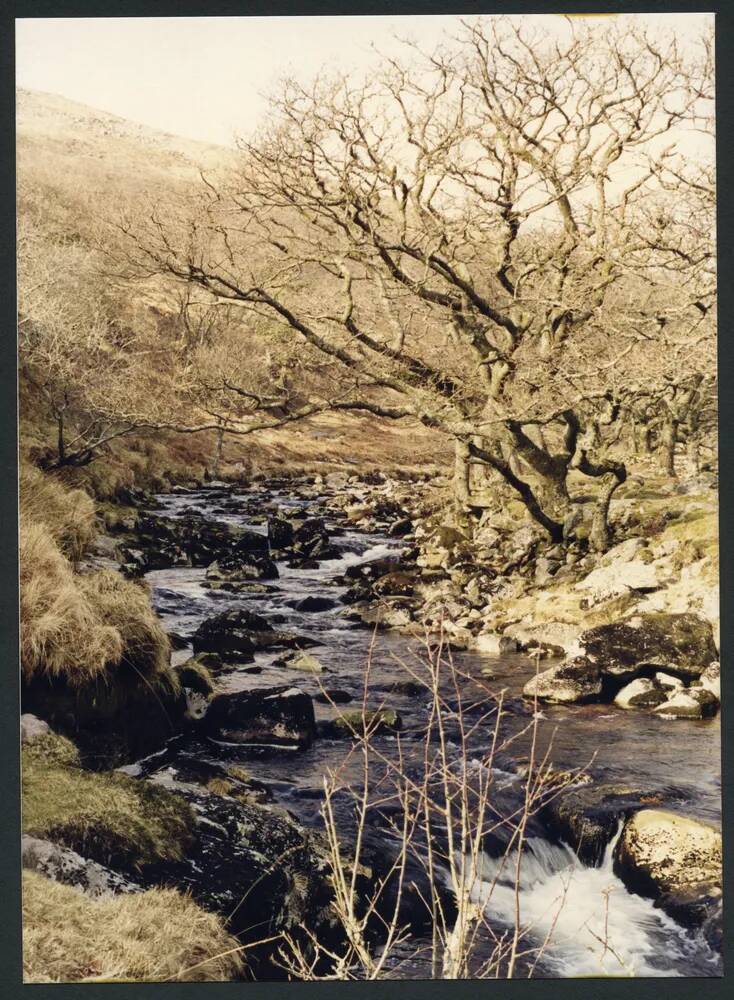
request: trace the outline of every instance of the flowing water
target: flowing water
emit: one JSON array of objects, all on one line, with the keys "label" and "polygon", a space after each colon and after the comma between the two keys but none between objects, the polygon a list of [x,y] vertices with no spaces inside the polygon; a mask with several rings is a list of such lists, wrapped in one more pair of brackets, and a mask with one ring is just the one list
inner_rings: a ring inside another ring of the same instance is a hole
[{"label": "flowing water", "polygon": [[[166,628],[187,638],[205,618],[232,607],[248,607],[283,628],[318,640],[312,651],[325,668],[320,678],[276,665],[283,651],[256,653],[257,675],[238,670],[222,675],[220,685],[231,691],[289,684],[316,695],[321,686],[348,692],[359,705],[365,686],[365,664],[370,652],[369,706],[385,704],[401,713],[405,729],[400,742],[410,747],[411,732],[420,733],[430,699],[387,691],[392,683],[406,678],[405,663],[417,663],[420,643],[404,634],[359,628],[344,617],[338,599],[345,589],[335,582],[348,566],[399,551],[399,543],[384,536],[346,529],[332,538],[342,555],[313,569],[292,569],[278,562],[280,577],[266,593],[241,595],[203,588],[205,569],[175,568],[147,573],[156,608]],[[612,842],[600,867],[585,867],[570,847],[552,842],[534,829],[521,858],[520,900],[523,926],[530,926],[529,939],[537,944],[551,940],[533,972],[540,976],[627,975],[650,976],[720,976],[720,960],[699,936],[686,931],[644,898],[630,894],[612,871]],[[540,753],[552,743],[552,760],[559,769],[587,765],[595,778],[665,793],[666,806],[718,823],[720,812],[720,753],[718,720],[669,722],[643,713],[618,711],[607,705],[542,707],[536,738]],[[257,750],[192,739],[180,752],[226,763],[246,763],[248,772],[267,785],[275,800],[308,825],[318,825],[324,772],[343,763],[348,743],[318,738],[307,751]],[[232,492],[233,503],[206,489],[193,493],[160,495],[158,513],[175,517],[192,508],[211,518],[265,533],[264,522],[250,512],[274,503],[285,513],[306,510],[329,521],[328,499],[281,488]],[[495,657],[461,651],[453,655],[458,668],[475,679],[479,689],[503,690],[517,731],[527,727],[529,709],[520,702],[521,690],[535,665],[522,655]],[[498,859],[484,856],[475,894],[499,930],[513,928],[515,917],[515,864],[512,858]],[[336,599],[336,608],[318,613],[302,613],[291,606],[307,595]],[[405,963],[398,975],[426,976],[425,966]],[[332,706],[315,703],[317,722],[334,716]],[[395,737],[377,737],[384,754],[395,753]],[[513,744],[513,756],[528,750],[528,736]],[[482,731],[477,734],[477,767],[482,753]],[[175,652],[176,660],[188,659],[190,648]],[[509,771],[504,782],[510,791],[515,780]],[[491,682],[481,673],[490,669]]]}]

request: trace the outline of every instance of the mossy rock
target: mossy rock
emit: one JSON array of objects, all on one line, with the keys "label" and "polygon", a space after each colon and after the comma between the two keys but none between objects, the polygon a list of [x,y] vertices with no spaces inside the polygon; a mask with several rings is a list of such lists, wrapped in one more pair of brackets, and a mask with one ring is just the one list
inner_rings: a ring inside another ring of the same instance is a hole
[{"label": "mossy rock", "polygon": [[195,658],[191,658],[184,663],[174,668],[178,680],[182,686],[205,696],[213,694],[215,685],[211,676],[209,669]]},{"label": "mossy rock", "polygon": [[55,736],[51,741],[45,736],[22,749],[22,831],[68,847],[85,857],[128,872],[140,871],[157,862],[180,860],[194,842],[195,819],[189,805],[181,798],[162,788],[115,773],[89,772],[74,766],[77,759],[68,740]]},{"label": "mossy rock", "polygon": [[388,734],[398,732],[402,727],[402,717],[393,709],[377,709],[364,711],[356,710],[343,713],[333,720],[322,723],[320,729],[323,735],[333,738],[360,737],[366,734]]}]

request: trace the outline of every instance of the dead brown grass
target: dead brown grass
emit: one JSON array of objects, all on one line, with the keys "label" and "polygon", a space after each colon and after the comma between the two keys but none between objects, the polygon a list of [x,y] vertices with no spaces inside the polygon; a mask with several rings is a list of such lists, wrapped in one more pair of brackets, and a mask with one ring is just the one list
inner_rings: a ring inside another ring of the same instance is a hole
[{"label": "dead brown grass", "polygon": [[145,892],[93,899],[76,889],[53,881],[35,873],[25,872],[23,876],[23,966],[25,983],[99,981],[226,981],[240,978],[245,968],[236,941],[227,933],[219,917],[201,909],[189,898],[171,889],[152,889]]},{"label": "dead brown grass", "polygon": [[167,637],[150,606],[147,593],[138,585],[107,571],[82,576],[75,574],[47,526],[22,517],[21,521],[20,562],[21,665],[26,681],[40,674],[62,677],[73,685],[81,685],[124,661],[146,676],[161,674],[167,670],[170,649]]},{"label": "dead brown grass", "polygon": [[31,522],[45,526],[65,556],[75,562],[81,558],[95,536],[95,508],[91,497],[81,489],[67,489],[53,476],[45,474],[30,464],[21,464],[19,480],[21,515]]}]

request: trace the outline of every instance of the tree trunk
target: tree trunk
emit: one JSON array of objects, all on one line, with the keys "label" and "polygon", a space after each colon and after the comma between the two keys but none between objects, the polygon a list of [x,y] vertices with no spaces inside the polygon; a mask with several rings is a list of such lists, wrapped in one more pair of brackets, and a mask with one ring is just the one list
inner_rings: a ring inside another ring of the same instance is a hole
[{"label": "tree trunk", "polygon": [[678,422],[675,418],[669,417],[663,424],[661,432],[661,449],[663,469],[668,476],[675,478],[677,475],[675,467],[675,452],[678,436]]},{"label": "tree trunk", "polygon": [[688,439],[687,446],[687,450],[689,466],[691,472],[694,476],[698,476],[700,472],[700,441],[697,433],[691,432]]},{"label": "tree trunk", "polygon": [[611,533],[609,525],[609,512],[610,504],[613,494],[626,477],[626,471],[621,471],[621,467],[605,476],[601,486],[599,495],[592,519],[592,523],[589,535],[589,544],[592,550],[598,552],[605,552],[611,544]]},{"label": "tree trunk", "polygon": [[456,439],[455,446],[453,487],[455,500],[459,509],[466,511],[471,505],[471,490],[470,483],[471,471],[469,443],[463,440]]},{"label": "tree trunk", "polygon": [[223,448],[224,434],[224,430],[220,427],[217,431],[217,441],[214,462],[212,472],[212,479],[217,480],[219,477],[219,471]]},{"label": "tree trunk", "polygon": [[63,414],[57,414],[57,438],[58,466],[60,467],[64,465],[66,461],[66,455],[64,429],[64,425]]}]

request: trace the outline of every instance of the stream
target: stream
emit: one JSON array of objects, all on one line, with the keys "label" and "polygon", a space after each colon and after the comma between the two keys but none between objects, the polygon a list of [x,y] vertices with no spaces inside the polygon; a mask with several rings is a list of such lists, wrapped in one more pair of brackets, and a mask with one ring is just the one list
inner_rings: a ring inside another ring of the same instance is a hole
[{"label": "stream", "polygon": [[[403,718],[403,742],[425,722],[428,698],[388,690],[393,683],[406,679],[405,661],[415,662],[420,643],[405,634],[359,627],[343,615],[339,597],[346,589],[335,581],[347,567],[400,551],[401,541],[352,529],[330,515],[327,495],[270,486],[228,492],[209,489],[158,495],[156,513],[175,518],[194,509],[208,518],[266,533],[265,521],[253,512],[275,504],[286,517],[301,510],[324,518],[341,555],[312,569],[291,568],[278,561],[279,577],[260,593],[237,594],[203,587],[206,569],[176,568],[148,572],[154,605],[166,629],[188,639],[204,619],[233,607],[245,607],[288,630],[318,641],[310,651],[325,667],[321,677],[276,665],[284,651],[256,652],[257,675],[238,668],[217,678],[219,690],[237,691],[288,684],[316,696],[322,686],[349,693],[356,708],[363,695],[365,665],[370,648],[369,706],[394,708]],[[552,939],[533,972],[538,977],[561,977],[591,975],[721,976],[720,959],[699,935],[683,929],[648,900],[630,893],[612,871],[612,841],[599,868],[586,867],[571,848],[544,838],[541,830],[532,830],[521,860],[520,898],[524,922],[532,925],[532,938],[540,944],[553,927]],[[618,710],[608,705],[591,704],[584,706],[542,706],[536,738],[540,754],[551,744],[553,765],[566,770],[587,764],[595,779],[665,793],[666,807],[716,823],[720,820],[720,720],[670,722],[641,712]],[[195,738],[177,742],[175,751],[220,763],[245,764],[250,775],[267,786],[275,803],[288,809],[306,826],[318,826],[324,772],[341,764],[351,744],[343,740],[316,739],[310,749],[290,751],[229,745]],[[519,654],[496,656],[460,651],[452,654],[457,667],[484,688],[505,689],[509,726],[526,729],[530,712],[520,699],[523,685],[536,668],[532,660]],[[513,928],[515,911],[514,866],[485,855],[477,900],[487,905],[492,923],[500,929]],[[308,596],[332,598],[337,606],[317,613],[297,611],[293,605]],[[420,978],[428,974],[422,963],[407,961],[393,971],[396,976]],[[317,724],[337,714],[331,705],[314,702]],[[396,737],[378,736],[383,753],[395,754]],[[512,745],[513,758],[529,750],[527,734]],[[174,651],[174,662],[184,662],[191,654],[190,647]]]}]

